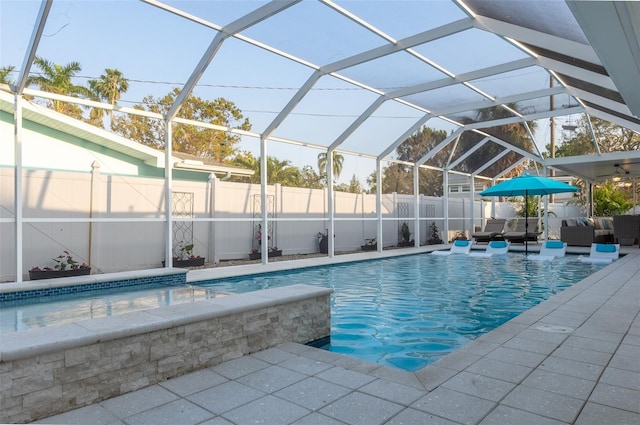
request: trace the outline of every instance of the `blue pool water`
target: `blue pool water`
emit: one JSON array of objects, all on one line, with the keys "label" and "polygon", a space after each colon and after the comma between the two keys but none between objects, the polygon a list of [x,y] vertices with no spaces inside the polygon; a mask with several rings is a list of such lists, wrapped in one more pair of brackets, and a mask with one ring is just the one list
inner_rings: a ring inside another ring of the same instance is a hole
[{"label": "blue pool water", "polygon": [[18,301],[4,302],[0,304],[0,335],[40,327],[50,326],[150,309],[165,306],[203,300],[225,295],[211,289],[189,285],[165,286],[151,285],[143,288],[137,287],[113,289],[106,289],[70,294],[43,297]]},{"label": "blue pool water", "polygon": [[220,280],[201,282],[196,285],[165,286],[141,289],[133,288],[44,297],[37,300],[3,302],[0,306],[0,334],[149,309],[168,305],[200,301],[233,292],[238,293],[300,283],[333,288],[331,344],[323,348],[366,360],[411,371],[417,370],[451,352],[600,269],[605,265],[581,263],[576,255],[550,261],[534,261],[514,252],[506,256],[483,258],[449,256],[413,255]]},{"label": "blue pool water", "polygon": [[520,254],[511,255],[483,258],[448,256],[413,255],[278,273],[274,273],[200,283],[199,286],[237,293],[301,283],[333,288],[332,309],[331,342],[326,349],[385,365],[415,371],[451,352],[595,272],[604,266],[581,263],[576,255],[550,261],[533,261]]}]

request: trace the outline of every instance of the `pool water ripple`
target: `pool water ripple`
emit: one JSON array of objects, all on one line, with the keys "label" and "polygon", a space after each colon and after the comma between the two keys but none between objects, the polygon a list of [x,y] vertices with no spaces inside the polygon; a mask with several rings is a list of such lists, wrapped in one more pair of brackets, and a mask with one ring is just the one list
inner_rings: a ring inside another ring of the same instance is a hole
[{"label": "pool water ripple", "polygon": [[244,278],[212,281],[200,284],[223,291],[242,292],[301,283],[333,288],[331,343],[326,349],[385,365],[415,371],[423,367],[497,327],[519,314],[599,270],[603,266],[580,263],[576,255],[550,261],[530,261],[523,255],[514,253],[507,256],[487,258],[452,256],[411,255],[400,257],[261,275],[250,279]]}]

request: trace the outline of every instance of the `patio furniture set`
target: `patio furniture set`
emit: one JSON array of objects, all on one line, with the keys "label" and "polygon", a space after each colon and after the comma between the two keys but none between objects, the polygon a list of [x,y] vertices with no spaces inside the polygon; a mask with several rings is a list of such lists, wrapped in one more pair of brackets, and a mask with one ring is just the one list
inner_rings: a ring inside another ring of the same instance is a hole
[{"label": "patio furniture set", "polygon": [[[560,239],[570,246],[591,246],[595,243],[606,244],[616,243],[625,246],[640,244],[640,215],[618,215],[611,217],[597,217],[591,218],[583,217],[569,218],[562,220],[562,225],[560,229]],[[529,219],[528,231],[525,230],[525,218],[516,219],[515,228],[510,231],[505,231],[506,219],[488,219],[483,231],[471,233],[476,243],[488,243],[494,240],[505,240],[511,242],[537,241],[540,233],[537,228],[537,219]]]}]

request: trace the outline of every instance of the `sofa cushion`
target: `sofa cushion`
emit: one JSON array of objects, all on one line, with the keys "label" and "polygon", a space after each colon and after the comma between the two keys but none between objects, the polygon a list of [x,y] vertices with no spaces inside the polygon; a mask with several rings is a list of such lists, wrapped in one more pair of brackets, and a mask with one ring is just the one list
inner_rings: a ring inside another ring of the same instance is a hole
[{"label": "sofa cushion", "polygon": [[573,227],[575,227],[577,224],[577,220],[574,218],[568,218],[564,221],[566,221],[566,226]]}]

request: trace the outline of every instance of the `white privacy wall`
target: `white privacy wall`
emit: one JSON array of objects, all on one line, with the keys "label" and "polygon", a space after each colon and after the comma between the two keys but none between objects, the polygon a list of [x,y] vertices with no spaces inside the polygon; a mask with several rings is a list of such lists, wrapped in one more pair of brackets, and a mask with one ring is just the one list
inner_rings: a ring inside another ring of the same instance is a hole
[{"label": "white privacy wall", "polygon": [[[52,258],[67,250],[79,261],[90,263],[95,272],[99,273],[158,267],[164,258],[164,179],[101,174],[99,166],[89,173],[56,171],[24,170],[23,183],[24,202],[23,207],[23,277],[32,266],[54,266]],[[260,185],[219,181],[197,182],[174,180],[172,191],[193,194],[193,231],[194,253],[205,257],[207,262],[247,258],[251,249],[256,247],[254,227],[260,222]],[[329,227],[327,191],[275,186],[268,186],[269,217],[273,219],[270,246],[277,246],[286,255],[318,252],[318,242],[316,235]],[[334,192],[335,218],[335,252],[359,250],[365,239],[377,237],[376,195]],[[13,169],[0,167],[0,281],[15,281],[15,238]],[[400,224],[406,221],[415,238],[415,212],[414,197],[410,195],[387,194],[382,197],[383,247],[397,245]],[[429,238],[428,227],[434,221],[444,237],[443,199],[420,196],[420,243],[425,244]],[[460,231],[469,236],[472,231],[470,199],[449,199],[449,241]],[[562,217],[580,215],[578,209],[555,203],[550,210],[557,214],[550,219],[551,236],[557,236]],[[475,218],[473,226],[481,228],[485,218],[491,217],[491,202],[476,201],[473,210]],[[507,218],[515,216],[513,203],[496,203],[495,216]]]}]

